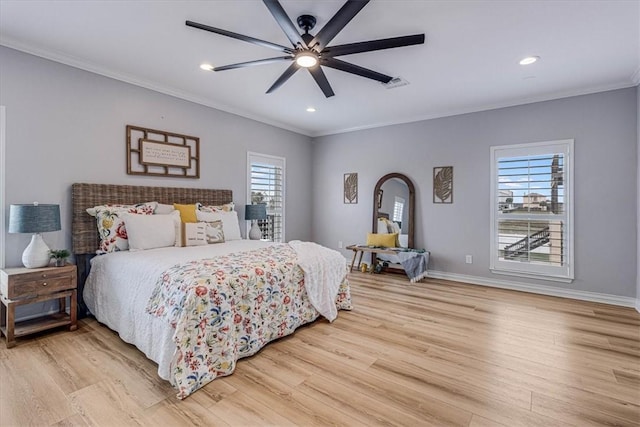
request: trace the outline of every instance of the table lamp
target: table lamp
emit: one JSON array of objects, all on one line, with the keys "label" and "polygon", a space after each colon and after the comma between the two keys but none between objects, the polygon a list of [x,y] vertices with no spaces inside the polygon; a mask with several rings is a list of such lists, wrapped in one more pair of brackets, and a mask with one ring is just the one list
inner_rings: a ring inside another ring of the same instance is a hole
[{"label": "table lamp", "polygon": [[30,268],[38,268],[48,266],[50,259],[49,248],[42,238],[41,233],[61,230],[60,215],[59,205],[55,204],[39,204],[36,201],[32,204],[24,204],[10,205],[9,218],[9,233],[34,233],[30,243],[24,251],[22,257],[22,261],[25,267]]},{"label": "table lamp", "polygon": [[266,204],[254,204],[250,205],[245,205],[245,220],[252,220],[252,226],[249,233],[249,239],[253,240],[257,240],[261,239],[262,235],[261,231],[257,223],[257,220],[263,220],[267,219]]}]

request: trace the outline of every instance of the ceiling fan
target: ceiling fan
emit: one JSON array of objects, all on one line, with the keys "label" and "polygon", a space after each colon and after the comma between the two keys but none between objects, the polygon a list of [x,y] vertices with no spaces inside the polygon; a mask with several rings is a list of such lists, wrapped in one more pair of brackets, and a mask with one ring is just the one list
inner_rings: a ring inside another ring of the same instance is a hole
[{"label": "ceiling fan", "polygon": [[333,39],[370,0],[348,0],[323,28],[314,35],[309,34],[316,24],[316,17],[309,15],[302,15],[297,18],[297,24],[304,31],[304,35],[299,32],[291,21],[278,0],[262,0],[294,47],[289,47],[187,20],[185,25],[273,49],[287,55],[215,67],[212,71],[218,71],[288,61],[292,63],[265,93],[271,93],[281,86],[297,71],[302,67],[308,70],[326,97],[330,97],[335,95],[321,67],[324,66],[385,83],[391,81],[393,77],[335,58],[345,55],[420,44],[425,42],[425,34],[419,34],[332,46],[327,46]]}]

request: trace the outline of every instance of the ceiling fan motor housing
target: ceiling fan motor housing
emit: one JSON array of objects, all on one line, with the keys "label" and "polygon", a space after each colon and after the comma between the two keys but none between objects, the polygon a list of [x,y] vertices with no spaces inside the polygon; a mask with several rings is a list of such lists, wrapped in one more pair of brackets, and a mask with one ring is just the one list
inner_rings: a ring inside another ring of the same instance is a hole
[{"label": "ceiling fan motor housing", "polygon": [[308,31],[314,28],[316,23],[316,19],[314,16],[305,14],[298,17],[297,20],[298,26],[306,32],[304,33],[308,33]]}]

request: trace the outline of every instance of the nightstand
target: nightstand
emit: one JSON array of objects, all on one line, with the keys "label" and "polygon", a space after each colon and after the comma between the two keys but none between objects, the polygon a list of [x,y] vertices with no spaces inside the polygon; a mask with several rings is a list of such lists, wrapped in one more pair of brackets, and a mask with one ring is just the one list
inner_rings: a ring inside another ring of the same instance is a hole
[{"label": "nightstand", "polygon": [[[68,325],[71,331],[77,329],[77,270],[75,265],[68,265],[61,267],[49,267],[32,269],[22,268],[9,268],[0,270],[0,330],[6,338],[6,345],[8,349],[16,345],[15,338],[61,326]],[[59,312],[34,319],[15,323],[15,307],[19,306],[47,301],[58,299],[60,308]],[[70,297],[69,308],[70,314],[66,313],[66,297]]]}]

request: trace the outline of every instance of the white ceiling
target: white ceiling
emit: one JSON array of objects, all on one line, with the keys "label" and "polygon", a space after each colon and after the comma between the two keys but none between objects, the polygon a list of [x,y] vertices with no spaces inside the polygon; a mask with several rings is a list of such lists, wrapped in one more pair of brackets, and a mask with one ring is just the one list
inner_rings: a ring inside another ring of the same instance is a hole
[{"label": "white ceiling", "polygon": [[[326,99],[309,74],[302,69],[273,94],[264,93],[287,67],[287,62],[219,72],[202,71],[198,66],[204,62],[221,65],[277,56],[277,51],[185,26],[187,19],[287,46],[289,42],[265,6],[259,0],[210,1],[28,1],[0,0],[0,44],[311,136],[368,128],[637,85],[640,80],[640,2],[636,0],[618,1],[482,1],[428,1],[372,0],[329,45],[421,33],[426,33],[426,44],[341,57],[341,59],[393,76],[402,76],[410,85],[388,90],[378,82],[331,69],[323,69],[337,96]],[[293,22],[302,14],[316,15],[318,22],[312,34],[319,30],[345,2],[341,1],[280,0]],[[517,62],[527,55],[540,55],[541,60],[525,68]],[[308,105],[318,109],[314,114],[305,111]]]}]

